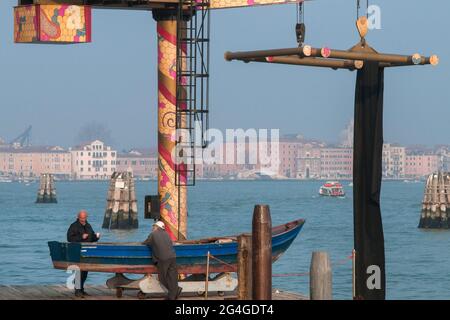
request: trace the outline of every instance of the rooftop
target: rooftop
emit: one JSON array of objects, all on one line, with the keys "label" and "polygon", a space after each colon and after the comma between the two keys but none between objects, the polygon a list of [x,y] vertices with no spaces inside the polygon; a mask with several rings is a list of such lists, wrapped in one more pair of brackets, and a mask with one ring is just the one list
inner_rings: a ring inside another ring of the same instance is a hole
[{"label": "rooftop", "polygon": [[67,153],[68,151],[58,146],[39,146],[19,147],[15,147],[8,146],[4,147],[1,147],[0,150],[1,153]]}]

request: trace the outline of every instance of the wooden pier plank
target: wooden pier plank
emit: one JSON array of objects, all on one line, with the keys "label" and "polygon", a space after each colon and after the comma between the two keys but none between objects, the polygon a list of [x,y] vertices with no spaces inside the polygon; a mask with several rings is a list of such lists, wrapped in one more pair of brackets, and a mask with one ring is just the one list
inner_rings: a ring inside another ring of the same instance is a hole
[{"label": "wooden pier plank", "polygon": [[[65,285],[0,285],[0,300],[77,300],[81,299],[74,296],[73,290],[68,289]],[[92,286],[86,286],[86,292],[91,295],[82,299],[91,300],[137,300],[137,290],[124,290],[122,298],[117,298],[114,291],[102,285],[94,285]],[[307,297],[296,293],[278,290],[273,290],[272,296],[273,300],[307,300]],[[237,300],[237,293],[230,293],[224,296],[214,295],[208,295],[208,300]],[[204,300],[204,296],[185,296],[181,295],[180,300]],[[153,296],[147,295],[146,300],[161,300],[165,298],[161,296]]]},{"label": "wooden pier plank", "polygon": [[20,292],[9,286],[2,286],[0,290],[0,300],[18,300],[23,299],[23,297]]}]

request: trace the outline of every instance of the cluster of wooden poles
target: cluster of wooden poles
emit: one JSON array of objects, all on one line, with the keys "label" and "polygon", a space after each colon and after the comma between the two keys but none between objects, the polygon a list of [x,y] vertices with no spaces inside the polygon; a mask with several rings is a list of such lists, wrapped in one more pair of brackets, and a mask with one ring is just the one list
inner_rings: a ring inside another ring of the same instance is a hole
[{"label": "cluster of wooden poles", "polygon": [[109,190],[107,196],[107,203],[102,228],[111,229],[133,229],[138,228],[137,201],[136,202],[135,185],[133,175],[131,172],[114,172],[111,177]]},{"label": "cluster of wooden poles", "polygon": [[[254,209],[252,223],[252,233],[238,236],[238,268],[237,272],[238,278],[238,300],[272,300],[272,226],[269,206],[265,205],[256,205]],[[313,252],[311,262],[309,275],[310,279],[310,300],[332,300],[332,272],[331,265],[328,253],[324,252]]]},{"label": "cluster of wooden poles", "polygon": [[321,67],[336,69],[345,69],[352,70],[361,69],[366,61],[378,62],[381,67],[393,67],[430,64],[436,66],[439,62],[439,58],[435,55],[428,57],[423,56],[417,53],[412,55],[382,54],[377,52],[364,42],[360,42],[349,50],[339,50],[327,48],[316,48],[306,45],[300,47],[292,48],[252,51],[238,52],[226,52],[224,56],[227,61],[238,60],[246,62],[260,62]]},{"label": "cluster of wooden poles", "polygon": [[56,190],[54,182],[54,175],[45,173],[40,175],[40,183],[36,201],[36,203],[57,203],[56,192]]},{"label": "cluster of wooden poles", "polygon": [[450,202],[450,173],[437,172],[430,175],[427,180],[424,192],[420,222],[419,223],[419,228],[441,228],[446,229],[450,228],[449,216]]}]

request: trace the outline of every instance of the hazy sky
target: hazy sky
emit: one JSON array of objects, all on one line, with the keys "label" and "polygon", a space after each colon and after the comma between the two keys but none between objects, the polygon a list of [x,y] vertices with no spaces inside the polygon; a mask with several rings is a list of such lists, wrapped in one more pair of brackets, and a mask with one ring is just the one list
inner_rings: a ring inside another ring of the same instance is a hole
[{"label": "hazy sky", "polygon": [[[93,10],[93,42],[89,44],[61,46],[13,44],[13,8],[17,0],[0,0],[0,138],[12,139],[29,125],[33,125],[33,144],[56,144],[67,146],[73,144],[80,128],[91,120],[102,123],[110,129],[117,147],[146,146],[154,145],[156,141],[157,84],[156,79],[156,24],[148,11]],[[338,140],[339,133],[353,116],[353,104],[356,73],[305,67],[227,62],[222,58],[225,51],[249,50],[292,47],[296,46],[294,27],[296,20],[296,8],[292,5],[212,11],[211,30],[211,104],[210,125],[216,128],[280,128],[282,133],[301,133],[306,136],[332,142]],[[368,37],[369,43],[381,52],[411,54],[416,52],[439,55],[442,61],[437,68],[426,67],[387,69],[385,81],[385,140],[407,144],[433,144],[450,143],[450,44],[448,40],[450,2],[438,0],[421,1],[399,0],[377,0],[370,3],[380,5],[382,12],[382,29],[372,31]],[[318,0],[306,5],[307,43],[317,47],[326,46],[338,49],[347,49],[359,41],[354,25],[356,0]]]}]

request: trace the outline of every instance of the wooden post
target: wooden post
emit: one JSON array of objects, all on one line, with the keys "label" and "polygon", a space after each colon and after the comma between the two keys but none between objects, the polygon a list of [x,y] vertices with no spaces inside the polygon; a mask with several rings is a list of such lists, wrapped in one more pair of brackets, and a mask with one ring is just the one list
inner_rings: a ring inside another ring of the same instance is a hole
[{"label": "wooden post", "polygon": [[237,273],[238,277],[238,300],[252,300],[252,239],[250,234],[243,234],[238,236],[237,240],[238,242],[238,255],[237,259],[238,267]]},{"label": "wooden post", "polygon": [[450,228],[450,222],[448,218],[449,213],[450,199],[448,191],[449,191],[450,173],[437,172],[429,175],[424,190],[424,195],[422,203],[422,207],[419,225],[418,228],[445,229]]},{"label": "wooden post", "polygon": [[114,172],[111,177],[110,186],[108,190],[107,203],[102,227],[110,229],[131,229],[138,228],[137,207],[133,177],[132,172]]},{"label": "wooden post", "polygon": [[40,175],[40,186],[38,192],[36,203],[57,203],[56,194],[56,190],[54,184],[54,179],[52,174],[47,174],[45,173]]},{"label": "wooden post", "polygon": [[[314,48],[308,47],[308,57],[352,60],[365,61],[372,61],[389,64],[388,66],[425,65],[429,64],[436,65],[439,63],[439,58],[435,55],[430,57],[426,57],[419,55],[410,55],[384,54],[376,52],[366,52],[356,49],[360,46],[356,46],[348,51],[323,48]],[[258,58],[288,56],[294,56],[305,57],[305,47],[298,47],[296,48],[277,49],[269,50],[263,50],[243,52],[226,52],[224,56],[226,61],[237,60],[246,60]],[[328,54],[324,56],[324,49],[327,49]]]},{"label": "wooden post", "polygon": [[271,231],[272,227],[269,206],[267,205],[256,205],[254,209],[252,225],[252,264],[253,268],[252,293],[253,300],[272,300],[272,240]]},{"label": "wooden post", "polygon": [[332,271],[329,256],[327,252],[313,252],[311,261],[310,270],[310,300],[332,300]]},{"label": "wooden post", "polygon": [[209,287],[208,289],[209,283],[209,271],[210,257],[210,253],[208,250],[207,255],[207,267],[206,271],[205,288],[205,300],[209,299],[208,298],[208,293]]}]

